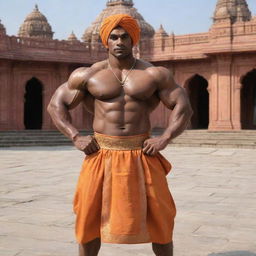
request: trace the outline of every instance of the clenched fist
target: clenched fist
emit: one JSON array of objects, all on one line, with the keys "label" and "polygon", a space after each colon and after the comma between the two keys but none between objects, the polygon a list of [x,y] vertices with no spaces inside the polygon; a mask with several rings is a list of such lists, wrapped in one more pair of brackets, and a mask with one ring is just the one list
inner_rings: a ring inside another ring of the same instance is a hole
[{"label": "clenched fist", "polygon": [[96,139],[92,136],[88,136],[76,135],[74,139],[73,138],[73,143],[78,150],[82,151],[87,155],[97,152],[100,148],[98,144],[97,143]]}]

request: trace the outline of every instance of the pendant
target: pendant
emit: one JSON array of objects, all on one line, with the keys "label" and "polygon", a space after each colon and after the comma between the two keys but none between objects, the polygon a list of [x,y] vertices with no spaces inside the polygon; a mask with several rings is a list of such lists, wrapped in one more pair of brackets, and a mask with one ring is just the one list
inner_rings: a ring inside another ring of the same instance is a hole
[{"label": "pendant", "polygon": [[125,81],[121,81],[121,86],[124,86],[125,85]]}]

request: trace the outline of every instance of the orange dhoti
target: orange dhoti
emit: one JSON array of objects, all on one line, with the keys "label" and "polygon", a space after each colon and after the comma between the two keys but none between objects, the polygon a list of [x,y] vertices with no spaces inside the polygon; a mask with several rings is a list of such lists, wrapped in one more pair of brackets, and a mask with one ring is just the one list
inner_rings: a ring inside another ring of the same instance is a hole
[{"label": "orange dhoti", "polygon": [[169,190],[166,177],[171,168],[170,163],[159,153],[155,156],[150,156],[143,154],[142,149],[143,141],[149,137],[148,134],[131,136],[111,136],[95,133],[95,137],[101,149],[96,153],[86,156],[81,171],[76,190],[74,201],[74,211],[76,214],[76,237],[78,243],[86,243],[98,237],[105,243],[130,244],[145,243],[150,242],[164,244],[171,242],[172,238],[174,223],[174,219],[176,212],[175,205]]}]

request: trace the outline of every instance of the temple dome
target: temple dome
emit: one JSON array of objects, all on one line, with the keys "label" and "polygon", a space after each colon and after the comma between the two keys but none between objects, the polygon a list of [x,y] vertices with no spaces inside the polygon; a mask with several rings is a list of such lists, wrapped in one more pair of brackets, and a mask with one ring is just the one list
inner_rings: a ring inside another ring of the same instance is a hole
[{"label": "temple dome", "polygon": [[106,6],[107,6],[100,14],[92,24],[86,29],[82,38],[83,41],[85,42],[100,41],[100,38],[99,33],[101,24],[103,20],[109,16],[116,14],[127,14],[137,19],[139,25],[141,29],[141,38],[150,38],[154,36],[154,30],[152,26],[146,22],[140,13],[138,13],[137,9],[132,6],[134,5],[132,0],[108,0]]},{"label": "temple dome", "polygon": [[6,30],[4,26],[1,22],[1,19],[0,21],[0,34],[5,35],[6,35]]},{"label": "temple dome", "polygon": [[35,9],[28,15],[23,23],[20,27],[18,34],[19,37],[30,37],[43,38],[52,39],[53,35],[53,33],[51,27],[46,18],[39,10],[37,5],[35,5]]},{"label": "temple dome", "polygon": [[79,41],[73,31],[72,32],[69,36],[67,40],[71,42],[79,42]]},{"label": "temple dome", "polygon": [[251,13],[248,7],[246,0],[218,0],[214,14],[213,21],[214,19],[214,23],[219,22],[221,22],[227,20],[231,20],[232,23],[239,21],[249,21],[251,18]]}]

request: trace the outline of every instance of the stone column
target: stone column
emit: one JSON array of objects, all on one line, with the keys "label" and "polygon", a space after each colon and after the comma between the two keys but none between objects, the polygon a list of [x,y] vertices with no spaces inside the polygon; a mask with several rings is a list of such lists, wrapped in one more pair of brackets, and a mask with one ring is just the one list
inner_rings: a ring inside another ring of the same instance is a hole
[{"label": "stone column", "polygon": [[209,100],[209,124],[208,129],[211,130],[215,130],[217,125],[218,117],[218,73],[217,62],[215,61],[213,61],[211,66],[212,74],[208,82]]},{"label": "stone column", "polygon": [[217,77],[212,77],[211,81],[212,95],[211,97],[216,99],[216,102],[211,102],[211,121],[210,130],[232,130],[233,128],[231,114],[231,72],[232,56],[228,55],[218,55],[217,58]]},{"label": "stone column", "polygon": [[52,76],[54,76],[54,74],[50,75],[47,71],[44,75],[38,75],[38,77],[42,83],[43,87],[42,95],[43,99],[42,110],[43,117],[42,124],[42,130],[50,130],[51,126],[51,122],[52,123],[49,115],[47,111],[47,107],[50,100],[50,89],[52,86],[54,80]]},{"label": "stone column", "polygon": [[12,104],[11,85],[10,79],[11,77],[11,63],[7,61],[5,63],[4,61],[0,68],[0,130],[10,130],[14,128],[13,126],[12,117]]},{"label": "stone column", "polygon": [[232,121],[234,129],[235,130],[240,130],[242,129],[241,120],[241,95],[242,85],[237,77],[235,82],[232,88],[232,109]]},{"label": "stone column", "polygon": [[[19,70],[15,67],[15,69],[13,69],[13,75],[12,73],[13,81],[12,80],[13,84],[14,95],[13,93],[14,99],[14,113],[15,129],[20,130],[25,130],[24,119],[24,107],[25,97],[24,99],[25,93],[25,88],[27,79],[24,79],[24,75],[21,73],[15,71]],[[15,73],[15,77],[14,75]]]}]

